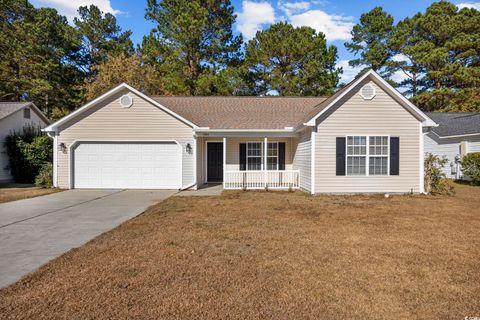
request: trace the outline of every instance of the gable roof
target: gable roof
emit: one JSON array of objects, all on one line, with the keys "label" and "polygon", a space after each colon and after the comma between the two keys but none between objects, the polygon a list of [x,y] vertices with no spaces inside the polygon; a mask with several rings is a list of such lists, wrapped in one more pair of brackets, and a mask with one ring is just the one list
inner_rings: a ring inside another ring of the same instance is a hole
[{"label": "gable roof", "polygon": [[305,115],[311,112],[319,104],[326,100],[326,97],[254,97],[250,96],[202,97],[195,96],[181,97],[156,96],[151,98],[164,106],[201,127],[208,127],[212,129],[283,129],[286,127],[295,127],[303,122]]},{"label": "gable roof", "polygon": [[48,118],[31,102],[0,102],[0,120],[7,117],[12,114],[25,108],[30,107],[34,110],[41,119],[47,124],[51,123],[50,122]]},{"label": "gable roof", "polygon": [[422,119],[423,125],[426,127],[434,127],[438,125],[406,98],[406,97],[393,87],[378,74],[373,70],[369,70],[359,77],[341,89],[317,107],[317,110],[313,111],[306,119],[306,125],[313,126],[315,125],[316,120],[355,87],[368,77],[373,81],[380,85],[385,90],[389,92],[398,99],[405,108],[420,119]]},{"label": "gable roof", "polygon": [[155,106],[176,118],[183,122],[192,127],[197,127],[197,125],[175,113],[146,95],[137,90],[125,83],[122,83],[104,94],[89,102],[83,106],[52,124],[45,128],[43,131],[50,132],[54,131],[61,125],[81,114],[87,111],[99,103],[105,100],[112,95],[126,89],[147,101],[151,103]]},{"label": "gable roof", "polygon": [[432,119],[439,124],[439,126],[430,130],[440,137],[452,137],[470,135],[480,135],[480,113],[472,112],[431,112],[426,114]]}]

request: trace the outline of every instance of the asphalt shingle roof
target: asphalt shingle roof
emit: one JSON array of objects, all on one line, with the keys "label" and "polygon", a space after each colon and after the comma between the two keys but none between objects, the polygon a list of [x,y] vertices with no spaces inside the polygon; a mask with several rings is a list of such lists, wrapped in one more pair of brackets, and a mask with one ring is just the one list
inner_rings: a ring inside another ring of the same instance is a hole
[{"label": "asphalt shingle roof", "polygon": [[317,106],[326,100],[326,97],[244,97],[240,96],[218,97],[178,97],[154,96],[153,99],[174,112],[186,119],[201,127],[208,127],[212,129],[283,129],[286,127],[295,127],[304,121],[305,116],[315,110]]},{"label": "asphalt shingle roof", "polygon": [[25,106],[30,104],[30,102],[0,102],[0,119],[2,119],[17,111],[21,109]]},{"label": "asphalt shingle roof", "polygon": [[480,133],[480,113],[468,112],[431,112],[427,113],[428,118],[429,117],[439,125],[438,127],[432,129],[433,132],[442,137],[449,136],[472,134]]}]

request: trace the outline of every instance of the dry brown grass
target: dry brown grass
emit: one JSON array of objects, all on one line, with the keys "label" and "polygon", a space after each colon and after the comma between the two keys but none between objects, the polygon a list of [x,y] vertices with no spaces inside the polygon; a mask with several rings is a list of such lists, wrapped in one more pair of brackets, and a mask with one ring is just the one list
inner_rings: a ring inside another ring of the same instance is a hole
[{"label": "dry brown grass", "polygon": [[0,291],[0,318],[37,319],[42,318],[91,319],[124,318],[177,319],[370,319],[462,319],[466,316],[480,316],[480,188],[460,186],[455,197],[396,196],[386,199],[380,196],[328,196],[310,197],[300,193],[231,192],[219,197],[171,198],[151,208],[144,214],[51,262],[14,285]]},{"label": "dry brown grass", "polygon": [[60,189],[48,188],[49,189],[44,188],[40,188],[34,187],[30,185],[14,184],[8,184],[4,185],[0,185],[0,203],[30,198],[49,194],[61,191]]}]

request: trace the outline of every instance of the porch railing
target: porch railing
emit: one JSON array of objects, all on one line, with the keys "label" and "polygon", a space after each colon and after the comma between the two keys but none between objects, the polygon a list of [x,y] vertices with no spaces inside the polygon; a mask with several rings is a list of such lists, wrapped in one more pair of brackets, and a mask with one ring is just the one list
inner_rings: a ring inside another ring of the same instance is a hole
[{"label": "porch railing", "polygon": [[263,189],[267,188],[272,189],[298,189],[300,186],[300,170],[280,170],[276,171],[226,171],[224,178],[224,189]]}]

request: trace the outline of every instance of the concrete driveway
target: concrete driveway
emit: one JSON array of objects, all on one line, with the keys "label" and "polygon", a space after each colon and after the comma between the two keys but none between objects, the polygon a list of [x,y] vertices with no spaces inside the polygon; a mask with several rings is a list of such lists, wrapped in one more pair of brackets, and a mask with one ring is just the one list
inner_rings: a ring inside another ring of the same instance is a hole
[{"label": "concrete driveway", "polygon": [[70,190],[39,197],[0,204],[0,287],[6,286],[18,280],[28,273],[33,271],[50,260],[73,248],[80,246],[97,236],[117,226],[123,222],[143,212],[149,206],[173,195],[177,191],[167,190]]}]

